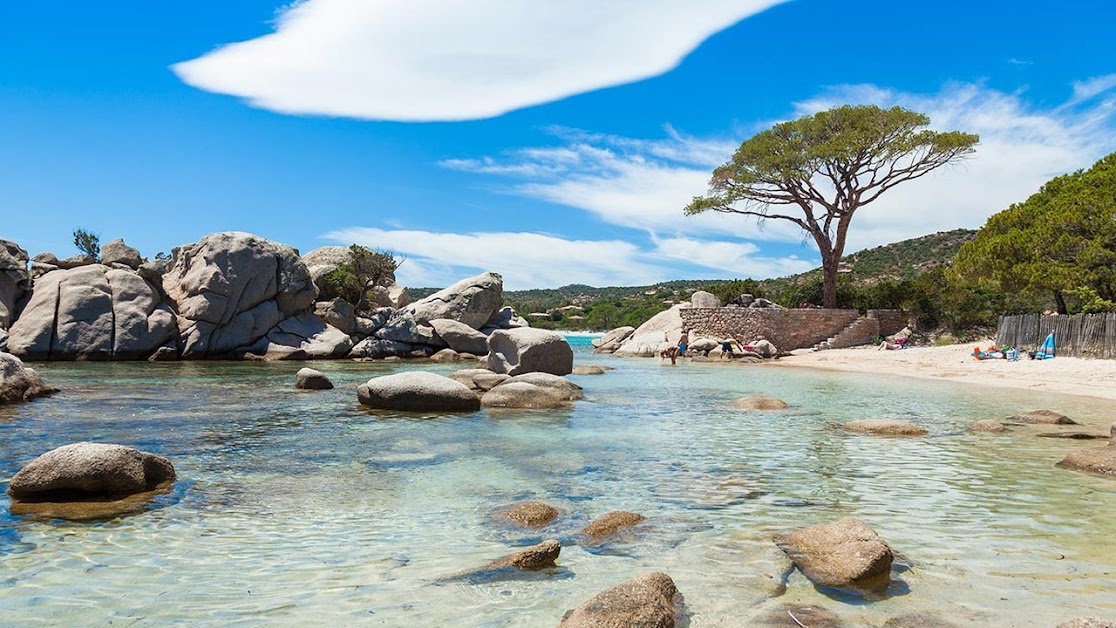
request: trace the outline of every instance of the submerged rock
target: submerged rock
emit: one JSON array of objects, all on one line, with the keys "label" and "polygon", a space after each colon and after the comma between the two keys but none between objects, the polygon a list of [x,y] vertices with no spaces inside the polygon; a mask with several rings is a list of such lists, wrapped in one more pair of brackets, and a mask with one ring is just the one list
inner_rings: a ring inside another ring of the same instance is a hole
[{"label": "submerged rock", "polygon": [[776,544],[807,577],[817,585],[851,590],[860,593],[882,593],[890,583],[890,574],[893,557],[892,549],[863,521],[853,518],[846,518],[833,523],[801,528],[785,534],[778,535],[775,539]]},{"label": "submerged rock", "polygon": [[559,625],[560,628],[673,628],[680,613],[681,597],[674,583],[666,573],[653,572],[641,575],[601,592],[564,615]]},{"label": "submerged rock", "polygon": [[559,516],[559,510],[543,502],[535,501],[528,501],[519,503],[507,508],[495,512],[496,517],[526,528],[537,528],[545,526],[554,521]]},{"label": "submerged rock", "polygon": [[1116,628],[1116,621],[1110,620],[1096,616],[1081,617],[1065,622],[1058,624],[1057,628]]},{"label": "submerged rock", "polygon": [[994,433],[1007,431],[1005,425],[999,421],[989,420],[984,420],[973,423],[968,429],[973,432],[986,433]]},{"label": "submerged rock", "polygon": [[1012,421],[1031,424],[1050,424],[1079,425],[1079,423],[1062,414],[1047,410],[1035,410],[1021,413],[1019,413],[1005,420]]},{"label": "submerged rock", "polygon": [[928,434],[928,430],[910,421],[894,419],[861,419],[847,422],[843,425],[844,429],[854,432],[888,436],[920,436]]},{"label": "submerged rock", "polygon": [[592,540],[599,541],[646,520],[644,516],[637,513],[626,511],[611,511],[599,517],[582,529],[581,533]]},{"label": "submerged rock", "polygon": [[361,404],[380,409],[411,411],[472,411],[480,408],[480,399],[468,386],[447,377],[424,371],[413,371],[370,379],[367,383],[358,387],[358,398]]},{"label": "submerged rock", "polygon": [[908,613],[903,615],[890,618],[884,624],[882,628],[957,628],[955,624],[946,621],[936,616],[925,613]]},{"label": "submerged rock", "polygon": [[750,625],[764,628],[800,628],[805,625],[811,628],[844,628],[845,624],[838,616],[828,609],[816,606],[799,606],[783,605],[771,611],[749,624]]},{"label": "submerged rock", "polygon": [[533,571],[554,566],[561,550],[561,545],[558,540],[550,539],[536,545],[514,553],[481,566],[445,578],[446,581],[486,579],[487,580],[499,579],[502,574],[513,573],[521,571]]},{"label": "submerged rock", "polygon": [[613,370],[609,367],[605,367],[600,365],[580,365],[573,368],[572,375],[599,375],[603,374],[609,370]]},{"label": "submerged rock", "polygon": [[784,401],[773,397],[760,395],[751,395],[733,401],[733,405],[738,408],[752,410],[777,410],[786,409],[790,406]]},{"label": "submerged rock", "polygon": [[1101,448],[1092,448],[1076,451],[1069,454],[1061,461],[1056,466],[1077,471],[1092,473],[1108,476],[1116,476],[1116,423],[1111,427],[1111,436],[1109,446]]}]

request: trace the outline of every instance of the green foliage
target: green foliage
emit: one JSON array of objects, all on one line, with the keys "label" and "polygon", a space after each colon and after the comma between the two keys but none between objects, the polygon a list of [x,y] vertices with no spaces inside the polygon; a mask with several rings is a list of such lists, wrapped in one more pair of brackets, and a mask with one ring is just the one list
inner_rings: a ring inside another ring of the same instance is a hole
[{"label": "green foliage", "polygon": [[90,258],[96,262],[100,262],[100,253],[99,236],[82,228],[77,228],[72,232],[73,236],[73,244],[83,256]]},{"label": "green foliage", "polygon": [[743,280],[737,279],[726,282],[722,282],[706,286],[702,289],[718,297],[722,304],[727,304],[733,301],[742,295],[749,294],[756,298],[766,298],[766,292],[760,282],[754,279],[748,278]]},{"label": "green foliage", "polygon": [[354,305],[355,309],[359,311],[366,309],[368,293],[373,287],[391,285],[395,279],[394,273],[401,262],[391,252],[371,249],[355,244],[349,247],[349,261],[318,280],[321,291],[318,299],[325,300],[341,298]]},{"label": "green foliage", "polygon": [[695,198],[684,210],[689,216],[711,210],[793,222],[814,239],[823,262],[823,301],[828,308],[837,306],[837,271],[854,211],[878,198],[883,192],[904,181],[914,179],[948,163],[970,156],[979,140],[976,135],[954,131],[937,132],[926,129],[930,121],[925,115],[897,107],[883,109],[873,106],[842,106],[779,124],[744,141],[728,163],[714,170],[708,196]]},{"label": "green foliage", "polygon": [[1081,286],[1067,291],[1067,296],[1071,297],[1074,303],[1071,313],[1082,313],[1086,314],[1116,312],[1116,304],[1111,300],[1102,298],[1095,289],[1089,286]]},{"label": "green foliage", "polygon": [[[1062,314],[1071,308],[1104,307],[1104,302],[1116,301],[1116,152],[1100,160],[1090,168],[1053,179],[1028,199],[992,216],[972,241],[961,248],[956,258],[954,277],[958,282],[996,292],[1014,292],[1036,303],[1053,303]],[[1083,301],[1078,304],[1069,303],[1066,297]]]}]

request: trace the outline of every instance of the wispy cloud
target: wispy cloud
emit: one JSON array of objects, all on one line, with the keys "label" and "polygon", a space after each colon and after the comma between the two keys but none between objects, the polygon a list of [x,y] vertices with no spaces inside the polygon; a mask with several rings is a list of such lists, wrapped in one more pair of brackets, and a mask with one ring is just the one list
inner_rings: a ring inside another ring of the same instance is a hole
[{"label": "wispy cloud", "polygon": [[[859,212],[850,234],[849,251],[958,227],[978,228],[992,214],[1028,197],[1051,177],[1086,166],[1116,148],[1116,74],[1074,83],[1074,95],[1061,107],[1041,108],[1028,103],[1023,93],[1006,93],[978,84],[949,84],[936,94],[910,94],[872,85],[837,86],[812,99],[794,104],[788,119],[843,104],[898,105],[928,114],[934,127],[978,133],[982,141],[974,158],[895,188]],[[553,131],[563,143],[553,147],[513,149],[498,157],[443,162],[444,166],[486,174],[498,174],[512,181],[503,191],[581,209],[608,223],[672,235],[789,242],[802,240],[802,232],[785,221],[767,221],[763,227],[741,216],[719,215],[682,216],[681,208],[694,196],[705,192],[712,168],[729,159],[741,138],[690,138],[669,129],[666,137],[655,140],[627,138],[561,129]]]},{"label": "wispy cloud", "polygon": [[227,45],[201,57],[174,65],[173,69],[185,82],[204,90],[243,97],[253,105],[281,112],[409,121],[479,119],[597,89],[644,79],[669,71],[710,35],[784,0],[704,0],[696,4],[668,0],[572,0],[524,3],[520,0],[307,0],[294,4],[276,18],[276,32],[252,40]]},{"label": "wispy cloud", "polygon": [[414,286],[445,286],[471,274],[492,270],[503,274],[508,289],[554,287],[576,283],[600,286],[649,284],[685,276],[705,278],[764,277],[803,271],[817,263],[795,258],[777,259],[757,255],[758,250],[754,245],[677,238],[657,239],[646,246],[623,240],[579,240],[538,233],[482,232],[464,234],[354,227],[323,234],[322,239],[342,245],[353,243],[390,250],[406,258],[396,275],[400,284]]}]

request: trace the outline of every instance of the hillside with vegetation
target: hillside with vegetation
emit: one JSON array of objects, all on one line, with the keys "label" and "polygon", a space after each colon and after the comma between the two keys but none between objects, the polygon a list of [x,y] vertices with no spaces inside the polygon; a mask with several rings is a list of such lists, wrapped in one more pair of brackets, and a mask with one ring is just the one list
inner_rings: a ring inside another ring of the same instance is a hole
[{"label": "hillside with vegetation", "polygon": [[[579,284],[571,284],[560,288],[505,291],[505,302],[530,321],[532,326],[552,329],[600,331],[626,325],[638,326],[653,315],[687,299],[695,290],[707,290],[727,301],[742,293],[767,298],[787,307],[821,303],[822,277],[820,268],[802,274],[765,280],[678,280],[643,286],[596,287]],[[839,294],[841,307],[896,307],[909,290],[902,287],[927,273],[937,276],[950,265],[959,248],[974,237],[976,231],[957,229],[855,252],[843,258]],[[434,288],[411,289],[412,298],[421,298],[435,292]]]}]

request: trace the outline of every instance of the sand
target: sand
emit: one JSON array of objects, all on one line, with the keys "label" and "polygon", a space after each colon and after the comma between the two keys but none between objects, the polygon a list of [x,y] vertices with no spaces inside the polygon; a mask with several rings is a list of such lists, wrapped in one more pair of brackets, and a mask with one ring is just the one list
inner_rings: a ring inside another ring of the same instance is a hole
[{"label": "sand", "polygon": [[804,352],[780,359],[772,365],[779,367],[807,368],[942,380],[964,384],[1045,391],[1057,394],[1085,396],[1116,400],[1116,360],[1098,360],[1064,357],[1041,361],[1021,357],[1019,361],[995,360],[976,360],[970,354],[974,344],[934,347],[913,347],[895,351],[878,350],[874,347],[858,347],[846,349]]}]

